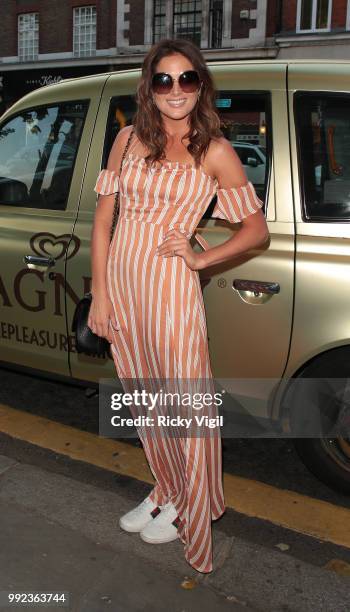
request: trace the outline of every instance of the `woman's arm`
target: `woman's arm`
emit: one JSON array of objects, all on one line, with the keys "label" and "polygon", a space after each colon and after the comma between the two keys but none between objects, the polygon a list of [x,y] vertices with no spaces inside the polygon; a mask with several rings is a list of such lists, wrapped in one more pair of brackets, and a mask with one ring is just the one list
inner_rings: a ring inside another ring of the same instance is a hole
[{"label": "woman's arm", "polygon": [[[218,199],[222,198],[221,208],[228,211],[227,215],[215,215],[223,218],[227,218],[233,222],[241,221],[241,228],[236,234],[223,243],[198,254],[197,264],[196,268],[199,270],[211,265],[223,262],[265,243],[269,236],[269,232],[265,217],[262,210],[258,209],[258,199],[253,191],[252,185],[249,183],[242,164],[237,154],[230,143],[226,138],[219,138],[208,151],[210,167],[219,184]],[[220,202],[218,202],[218,211]]]},{"label": "woman's arm", "polygon": [[[115,193],[107,195],[99,194],[92,228],[91,239],[91,270],[92,274],[91,291],[93,296],[99,295],[104,297],[107,295],[106,274],[107,260],[110,238],[111,225],[112,223],[115,198]],[[131,128],[131,126],[127,126],[118,132],[110,152],[107,165],[107,170],[113,171],[119,173],[120,162],[124,151]]]},{"label": "woman's arm", "polygon": [[87,323],[92,332],[113,342],[113,338],[109,326],[110,319],[113,326],[117,328],[113,305],[108,295],[106,274],[107,270],[107,260],[110,241],[110,235],[115,199],[115,190],[119,189],[118,178],[121,160],[132,126],[127,126],[118,132],[110,152],[106,169],[100,173],[95,189],[98,187],[99,195],[95,213],[91,236],[91,262],[92,280],[91,284],[92,302]]}]

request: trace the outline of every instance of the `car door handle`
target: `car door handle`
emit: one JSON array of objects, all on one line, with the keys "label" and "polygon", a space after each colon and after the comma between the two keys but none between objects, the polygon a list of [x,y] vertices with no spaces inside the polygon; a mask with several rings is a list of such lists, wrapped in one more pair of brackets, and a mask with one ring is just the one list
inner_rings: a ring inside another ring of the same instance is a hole
[{"label": "car door handle", "polygon": [[233,279],[233,287],[239,291],[249,291],[255,294],[276,294],[280,292],[280,287],[279,283],[275,282],[271,282],[259,281],[243,279]]},{"label": "car door handle", "polygon": [[24,263],[26,264],[28,268],[33,269],[38,269],[39,271],[43,271],[55,265],[56,262],[54,258],[49,256],[48,257],[31,255],[25,255],[23,258]]}]

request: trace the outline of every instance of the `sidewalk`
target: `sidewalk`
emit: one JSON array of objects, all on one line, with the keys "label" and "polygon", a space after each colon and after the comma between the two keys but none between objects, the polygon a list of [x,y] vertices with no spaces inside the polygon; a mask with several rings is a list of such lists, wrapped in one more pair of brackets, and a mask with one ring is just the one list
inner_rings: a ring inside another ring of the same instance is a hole
[{"label": "sidewalk", "polygon": [[[110,547],[96,543],[73,529],[66,527],[15,504],[0,502],[0,510],[2,519],[0,560],[1,568],[1,590],[18,590],[18,592],[69,592],[69,606],[55,606],[56,609],[84,612],[99,612],[105,610],[111,610],[121,612],[179,610],[201,610],[211,612],[215,610],[242,610],[247,608],[234,605],[202,585],[188,592],[180,587],[181,581],[176,575],[168,574],[130,552],[116,550]],[[29,608],[37,610],[54,609],[51,607],[33,607]],[[2,610],[13,610],[13,607],[0,608]]]},{"label": "sidewalk", "polygon": [[[0,455],[0,505],[1,519],[0,542],[0,590],[70,592],[70,606],[55,608],[75,612],[102,612],[107,609],[116,612],[166,612],[253,611],[326,611],[349,612],[350,579],[297,560],[285,553],[274,551],[225,535],[214,526],[214,572],[206,575],[195,572],[184,559],[181,541],[155,546],[144,543],[137,534],[124,533],[118,526],[118,517],[135,505],[122,496],[119,489],[113,492],[34,466],[17,462]],[[198,580],[194,588],[186,590],[181,585],[185,577]],[[54,608],[45,606],[31,606],[30,610],[49,610]],[[0,607],[1,612],[16,609]]]}]

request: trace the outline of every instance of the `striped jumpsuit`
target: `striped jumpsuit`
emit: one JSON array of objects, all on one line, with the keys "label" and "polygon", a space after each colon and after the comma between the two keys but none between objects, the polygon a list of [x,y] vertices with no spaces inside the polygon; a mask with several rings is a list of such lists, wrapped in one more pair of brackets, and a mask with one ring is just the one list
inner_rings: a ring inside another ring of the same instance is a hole
[{"label": "striped jumpsuit", "polygon": [[[115,170],[102,169],[97,178],[94,192],[104,195],[120,191],[120,210],[116,229],[109,248],[107,266],[107,288],[114,310],[117,328],[111,327],[113,338],[111,351],[120,382],[130,379],[213,380],[208,349],[205,309],[198,272],[189,268],[181,256],[159,257],[154,250],[163,242],[164,233],[172,228],[179,229],[189,240],[215,194],[218,198],[212,215],[235,223],[255,212],[263,205],[251,183],[227,189],[219,188],[217,180],[206,174],[200,165],[197,169],[190,163],[167,161],[148,169],[144,158],[132,153],[131,146],[124,159],[120,177]],[[213,429],[210,435],[188,437],[169,435],[163,430],[158,436],[148,428],[139,427],[138,431],[147,460],[156,482],[150,496],[155,505],[160,506],[172,501],[179,516],[178,536],[184,545],[185,557],[188,563],[199,572],[211,572],[213,568],[211,521],[219,518],[225,511],[222,476],[221,438],[219,428]]]}]

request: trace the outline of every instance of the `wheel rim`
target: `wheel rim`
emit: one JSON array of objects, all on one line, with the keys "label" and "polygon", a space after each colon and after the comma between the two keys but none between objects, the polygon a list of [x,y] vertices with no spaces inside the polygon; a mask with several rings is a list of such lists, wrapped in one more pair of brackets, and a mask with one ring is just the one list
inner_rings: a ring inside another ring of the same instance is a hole
[{"label": "wheel rim", "polygon": [[321,438],[321,443],[326,452],[329,454],[333,461],[335,461],[341,468],[346,470],[350,473],[350,438],[337,437],[339,438]]}]

